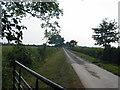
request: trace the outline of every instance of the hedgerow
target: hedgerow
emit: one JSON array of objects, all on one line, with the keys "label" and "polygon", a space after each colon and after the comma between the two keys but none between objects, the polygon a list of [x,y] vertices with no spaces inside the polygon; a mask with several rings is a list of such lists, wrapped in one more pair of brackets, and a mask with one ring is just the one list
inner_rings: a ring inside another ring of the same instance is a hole
[{"label": "hedgerow", "polygon": [[120,47],[116,48],[114,47],[103,49],[105,48],[101,48],[87,47],[70,47],[72,48],[68,48],[70,49],[74,51],[75,51],[86,54],[87,55],[94,57],[107,63],[109,62],[110,63],[118,64],[120,56]]}]

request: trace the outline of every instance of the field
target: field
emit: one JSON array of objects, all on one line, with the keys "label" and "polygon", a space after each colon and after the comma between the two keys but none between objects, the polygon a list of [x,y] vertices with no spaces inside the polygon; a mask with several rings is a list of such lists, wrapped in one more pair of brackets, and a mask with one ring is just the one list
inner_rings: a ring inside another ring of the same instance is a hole
[{"label": "field", "polygon": [[[62,49],[61,48],[47,47],[48,48],[40,47],[25,47],[25,46],[21,48],[21,47],[15,49],[15,47],[13,46],[2,46],[2,73],[2,87],[5,88],[12,88],[12,63],[11,58],[13,58],[14,54],[15,54],[15,58],[18,58],[20,54],[22,58],[26,61],[19,61],[25,64],[30,68],[42,75],[60,85],[66,88],[81,88],[83,87],[72,67],[66,62],[66,58]],[[34,88],[35,86],[35,78],[27,72],[23,71],[22,75],[24,75],[24,77],[30,85]],[[40,87],[38,88],[49,88],[45,84],[40,81]],[[19,53],[16,54],[15,52],[19,50],[22,50],[18,52],[20,53],[18,54]],[[25,55],[26,55],[26,57],[22,57]],[[30,59],[31,60],[27,61],[26,60]],[[27,63],[25,62],[29,62],[29,64]]]}]

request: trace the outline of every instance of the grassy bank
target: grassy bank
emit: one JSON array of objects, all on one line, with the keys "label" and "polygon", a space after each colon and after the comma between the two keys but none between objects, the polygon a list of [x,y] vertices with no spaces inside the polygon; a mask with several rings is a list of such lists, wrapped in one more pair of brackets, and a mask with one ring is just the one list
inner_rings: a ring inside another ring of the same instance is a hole
[{"label": "grassy bank", "polygon": [[78,52],[70,50],[71,51],[76,54],[80,56],[81,58],[85,58],[84,59],[89,61],[107,70],[111,72],[116,75],[120,76],[120,71],[119,73],[120,69],[120,66],[116,65],[117,64],[112,64],[104,62],[103,61],[98,59],[85,54]]},{"label": "grassy bank", "polygon": [[[36,71],[42,75],[56,83],[61,85],[62,86],[66,88],[81,88],[83,87],[80,81],[79,80],[79,79],[71,66],[71,65],[66,62],[66,58],[62,49],[59,50],[59,51],[50,57],[46,59],[46,63],[42,66],[39,67]],[[38,88],[48,88],[48,86],[41,82],[40,83],[40,87]],[[30,81],[35,81],[33,77],[31,75]],[[28,82],[32,85],[34,83]]]}]

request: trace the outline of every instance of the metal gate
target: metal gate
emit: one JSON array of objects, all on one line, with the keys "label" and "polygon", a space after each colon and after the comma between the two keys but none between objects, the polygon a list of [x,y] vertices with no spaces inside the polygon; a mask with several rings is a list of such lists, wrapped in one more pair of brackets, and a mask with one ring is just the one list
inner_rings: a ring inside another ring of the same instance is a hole
[{"label": "metal gate", "polygon": [[[38,82],[39,84],[39,80],[40,80],[46,84],[54,89],[62,90],[66,90],[66,89],[59,85],[51,81],[39,74],[29,68],[25,66],[19,62],[18,61],[14,61],[13,68],[13,89],[16,90],[24,90],[24,89],[21,83],[23,83],[29,90],[33,90],[33,88],[31,88],[31,87],[25,80],[22,76],[21,74],[22,70],[22,69],[28,72],[33,75],[36,79],[36,84],[35,89],[38,90],[39,89]],[[16,67],[19,67],[19,70],[16,69]]]}]

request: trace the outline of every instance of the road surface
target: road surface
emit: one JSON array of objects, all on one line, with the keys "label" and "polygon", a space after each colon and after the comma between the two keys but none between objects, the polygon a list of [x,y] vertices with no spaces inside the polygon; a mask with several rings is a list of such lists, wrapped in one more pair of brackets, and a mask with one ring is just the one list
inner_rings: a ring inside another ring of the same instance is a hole
[{"label": "road surface", "polygon": [[117,76],[99,67],[98,66],[86,61],[86,60],[83,59],[71,52],[63,48],[64,51],[68,59],[69,63],[70,63],[77,74],[80,80],[86,89],[87,88],[118,88],[118,86],[120,90],[120,88],[118,84],[118,77],[120,81],[120,77]]}]

